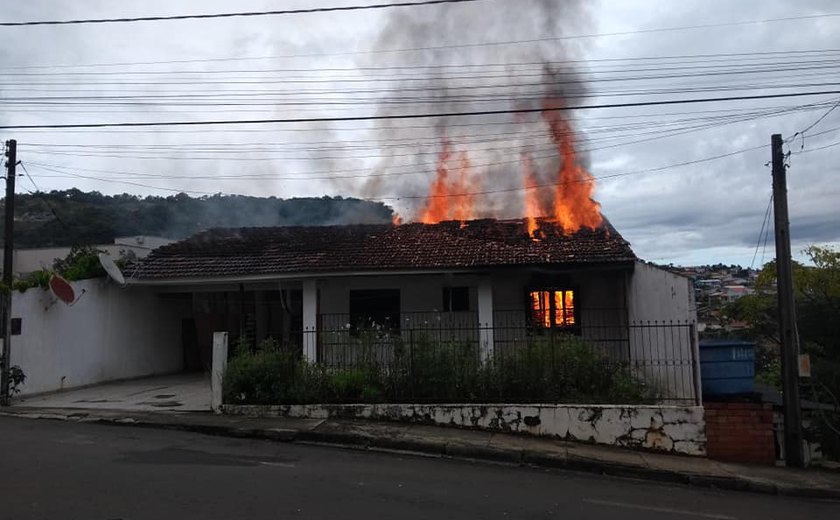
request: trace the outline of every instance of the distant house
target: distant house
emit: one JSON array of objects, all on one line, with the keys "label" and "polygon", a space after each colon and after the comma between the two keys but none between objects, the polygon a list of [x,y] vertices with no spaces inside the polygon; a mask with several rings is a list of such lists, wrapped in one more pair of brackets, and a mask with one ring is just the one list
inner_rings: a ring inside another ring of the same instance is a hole
[{"label": "distant house", "polygon": [[[271,337],[298,346],[305,359],[327,364],[342,356],[355,335],[368,328],[409,340],[420,335],[434,340],[470,342],[478,347],[482,361],[514,351],[536,335],[577,334],[610,358],[632,364],[670,399],[693,402],[699,398],[695,302],[691,280],[640,261],[627,243],[611,225],[567,235],[551,222],[542,222],[533,240],[522,220],[485,220],[429,224],[213,229],[159,248],[126,270],[129,289],[100,288],[102,297],[147,303],[125,307],[125,314],[113,315],[112,333],[130,346],[110,344],[99,350],[117,358],[116,349],[143,350],[148,372],[209,368],[213,331],[228,331],[233,340],[259,341]],[[154,350],[134,337],[149,338],[148,329],[158,327]],[[108,331],[90,337],[89,341],[107,341]],[[69,313],[78,309],[61,308],[52,312]],[[149,360],[166,358],[156,365]]]},{"label": "distant house", "polygon": [[[28,274],[41,269],[51,269],[55,260],[65,258],[70,251],[71,247],[44,247],[42,248],[23,248],[15,249],[13,255],[13,272],[19,276]],[[108,252],[115,258],[123,256],[134,258],[143,258],[154,249],[173,242],[173,240],[160,237],[139,235],[139,236],[116,237],[113,244],[102,244],[91,246],[96,249]],[[0,259],[4,255],[0,250]]]}]

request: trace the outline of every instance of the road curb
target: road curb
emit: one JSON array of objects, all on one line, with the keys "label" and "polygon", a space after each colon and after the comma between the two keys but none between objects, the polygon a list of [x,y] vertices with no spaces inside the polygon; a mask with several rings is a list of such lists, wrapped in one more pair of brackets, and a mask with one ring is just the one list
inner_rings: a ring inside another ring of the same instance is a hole
[{"label": "road curb", "polygon": [[610,476],[689,485],[695,487],[742,491],[791,497],[840,500],[840,489],[815,488],[780,484],[737,476],[727,476],[687,473],[584,458],[550,454],[532,450],[507,450],[494,447],[454,443],[380,437],[347,431],[296,430],[277,428],[246,428],[230,425],[213,425],[194,423],[188,421],[152,420],[127,416],[97,416],[88,411],[68,414],[0,411],[0,416],[47,420],[56,420],[193,432],[217,436],[260,439],[274,441],[356,449],[396,452],[426,456],[487,461],[600,474]]}]

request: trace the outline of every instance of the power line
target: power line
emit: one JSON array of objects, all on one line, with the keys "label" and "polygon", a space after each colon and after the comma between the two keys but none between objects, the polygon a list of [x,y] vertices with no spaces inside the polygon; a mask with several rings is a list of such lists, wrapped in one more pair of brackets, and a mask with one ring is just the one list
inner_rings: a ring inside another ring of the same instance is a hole
[{"label": "power line", "polygon": [[158,16],[111,18],[63,20],[31,21],[19,22],[0,22],[0,27],[19,27],[26,26],[59,25],[95,24],[104,23],[121,23],[199,19],[210,19],[302,14],[350,11],[432,5],[474,2],[480,0],[423,0],[415,2],[399,2],[379,4],[307,8],[303,9],[219,13]]},{"label": "power line", "polygon": [[418,113],[386,115],[307,118],[288,118],[244,120],[185,121],[143,122],[89,123],[32,125],[0,125],[0,130],[25,129],[57,129],[90,128],[144,127],[159,126],[190,126],[288,123],[305,123],[386,120],[457,117],[536,113],[578,110],[616,108],[623,108],[732,101],[754,100],[821,95],[840,94],[840,90],[800,92],[746,96],[735,96],[712,98],[701,98],[587,105],[522,109],[512,109],[460,112],[430,113],[426,114]]},{"label": "power line", "polygon": [[767,207],[764,216],[758,237],[757,243],[755,249],[750,265],[750,269],[752,269],[754,265],[757,254],[762,241],[763,236],[765,232],[765,228],[769,229],[768,225],[772,206],[773,197],[772,193],[771,193]]},{"label": "power line", "polygon": [[[18,141],[18,148],[63,149],[70,148],[127,150],[132,149],[189,151],[194,150],[205,150],[212,147],[228,150],[238,147],[245,147],[250,151],[258,151],[264,147],[279,151],[284,148],[308,151],[404,148],[440,144],[440,135],[413,135],[409,137],[395,137],[391,138],[290,141],[283,140],[270,142],[250,140],[246,142],[203,142],[163,144],[134,144],[94,142],[82,143],[70,143]],[[660,128],[698,121],[741,121],[746,118],[774,116],[816,110],[829,103],[821,102],[801,105],[786,105],[760,108],[713,110],[665,113],[641,116],[617,116],[591,119],[630,119],[643,117],[644,121],[622,122],[618,125],[580,126],[573,134],[586,136],[584,140],[592,142],[588,135],[621,132],[634,132],[647,128]],[[494,142],[504,139],[521,139],[533,137],[548,137],[544,128],[502,132],[484,132],[456,133],[448,136],[448,140],[455,144],[468,144]],[[387,130],[391,132],[398,130],[435,130],[436,127],[420,125],[406,125],[398,127],[369,127],[367,131]],[[497,124],[478,123],[461,125],[448,125],[448,127],[471,127],[496,126]],[[663,117],[693,115],[700,116],[666,120],[657,119]],[[270,130],[254,130],[260,132],[265,132]],[[322,132],[322,129],[309,129]],[[177,134],[184,133],[169,131]]]},{"label": "power line", "polygon": [[[325,54],[330,56],[410,52],[458,48],[463,48],[532,43],[630,35],[739,26],[768,23],[786,22],[833,17],[839,17],[840,13],[823,13],[821,14],[715,23],[614,32],[563,36],[494,42],[468,43],[396,49],[386,49],[366,51],[353,51]],[[469,2],[474,0],[429,0],[424,2],[383,4],[368,6],[352,6],[279,11],[268,11],[249,13],[223,13],[212,15],[179,15],[173,16],[101,19],[55,21],[1,22],[0,26],[60,25],[86,23],[99,23],[149,21],[194,18],[204,18],[242,16],[253,16],[273,14],[286,14],[329,11],[346,11],[355,9],[366,9],[447,3]],[[326,56],[322,53],[296,54],[294,55],[278,56],[274,58],[297,58]]]},{"label": "power line", "polygon": [[[66,151],[73,148],[80,148],[89,153],[137,151],[148,152],[188,151],[238,153],[237,148],[247,152],[264,151],[275,153],[334,150],[378,150],[390,148],[412,148],[425,145],[437,146],[440,142],[440,135],[377,139],[288,142],[261,142],[257,141],[216,143],[210,142],[173,144],[67,143],[25,142],[18,145],[33,150],[55,150]],[[819,103],[788,107],[761,109],[742,113],[670,120],[660,120],[626,123],[618,125],[585,127],[554,135],[573,136],[577,142],[590,143],[617,138],[628,132],[632,132],[632,136],[646,135],[641,130],[652,128],[656,130],[647,133],[659,134],[677,131],[720,126],[762,118],[779,116],[799,112],[813,111],[824,104]],[[466,144],[497,143],[502,140],[523,140],[535,138],[542,144],[550,137],[545,127],[534,129],[528,127],[523,131],[497,132],[469,134],[452,134],[446,139],[455,144]],[[408,126],[388,129],[392,131],[427,127]]]},{"label": "power line", "polygon": [[812,123],[804,129],[797,132],[785,141],[787,142],[791,141],[799,135],[803,136],[802,137],[802,141],[800,151],[804,150],[805,142],[805,134],[816,126],[831,114],[834,110],[840,106],[840,101],[839,101],[833,105],[823,114]]},{"label": "power line", "polygon": [[[577,180],[572,183],[596,182],[595,181],[657,172],[716,160],[764,148],[764,145],[741,149],[723,154],[647,169],[619,173]],[[401,200],[439,198],[461,197],[523,191],[561,186],[570,183],[546,183],[536,185],[499,189],[487,190],[465,193],[419,196],[412,195],[389,197],[372,197],[373,200]],[[31,162],[30,165],[36,165],[43,170],[61,173],[74,177],[117,183],[123,183],[149,188],[177,192],[181,191],[190,193],[190,191],[112,179],[102,177],[88,176],[72,173],[68,167],[57,167]],[[211,194],[211,192],[197,192],[192,193]],[[82,168],[71,168],[75,170],[86,170]]]},{"label": "power line", "polygon": [[[541,75],[545,74],[545,67],[565,65],[575,61],[544,61],[416,65],[390,66],[377,66],[304,68],[222,69],[200,70],[148,70],[56,72],[9,72],[2,74],[6,77],[94,77],[126,75],[131,76],[141,75],[152,76],[187,75],[250,74],[283,73],[283,79],[290,79],[289,72],[306,73],[331,73],[330,81],[336,76],[332,73],[346,73],[375,72],[374,76],[396,77],[402,79],[407,77],[406,72],[416,71],[422,80],[429,78],[429,71],[452,69],[464,70],[477,69],[479,73],[492,72],[496,73],[508,71],[512,68],[531,68]],[[759,72],[774,71],[783,66],[813,66],[823,64],[837,64],[838,51],[831,51],[832,55],[826,58],[803,60],[801,56],[783,57],[784,61],[768,61],[742,62],[746,60],[732,60],[732,63],[704,64],[709,62],[700,61],[701,65],[673,63],[659,64],[647,64],[642,68],[626,68],[588,69],[587,73],[604,74],[620,72],[654,72],[679,70],[724,69],[740,68],[748,70],[754,69]],[[386,75],[380,71],[394,71],[395,73]],[[516,77],[521,77],[523,72],[516,72]],[[472,75],[467,78],[482,77],[486,76]],[[586,64],[587,60],[575,60]],[[498,68],[506,69],[501,71],[492,71]],[[365,76],[366,80],[371,76]]]},{"label": "power line", "polygon": [[[840,49],[801,49],[797,50],[752,52],[748,53],[713,53],[686,55],[643,56],[615,58],[595,58],[554,62],[554,64],[569,64],[616,63],[632,61],[651,61],[697,59],[704,59],[708,61],[722,61],[721,58],[764,59],[782,55],[789,55],[793,57],[814,54],[837,54]],[[4,66],[4,70],[24,70],[126,66],[224,62],[254,61],[273,60],[284,58],[321,56],[330,56],[330,54],[323,54],[317,55],[308,54],[304,55],[270,55],[250,57],[232,57],[200,58],[177,60],[162,60],[148,61],[69,64],[35,65]],[[381,67],[360,67],[359,70],[375,70],[417,68],[441,68],[461,66],[466,67],[502,66],[507,64],[491,64],[480,64],[404,66],[396,65]],[[282,72],[306,72],[314,69],[277,69]],[[319,69],[332,71],[355,70],[355,68]],[[515,43],[521,40],[505,42],[496,42],[495,44]],[[493,45],[493,42],[485,42],[486,45]],[[523,43],[530,43],[535,40],[528,40]],[[427,48],[418,48],[415,50],[424,50]],[[482,45],[478,43],[469,45]]]},{"label": "power line", "polygon": [[[307,132],[313,132],[324,133],[324,128],[282,128],[195,128],[173,129],[156,129],[150,130],[126,128],[109,130],[109,135],[159,134],[193,134],[229,132],[240,133],[275,133],[289,132],[297,134]],[[757,110],[754,108],[716,108],[718,109],[687,111],[668,112],[591,116],[587,117],[588,120],[624,120],[643,119],[647,121],[653,121],[657,118],[663,117],[698,114],[710,114],[742,112],[746,110]],[[331,127],[332,131],[378,131],[415,130],[415,129],[436,131],[438,126],[434,124],[425,125],[402,125],[397,127],[389,125],[381,126],[341,126]],[[471,122],[451,122],[447,124],[447,128],[457,128],[490,127],[507,124],[506,122],[492,121],[473,121]],[[778,105],[764,108],[768,110],[783,110],[787,108],[792,110],[802,108],[827,106],[832,103],[820,101],[803,105]],[[103,130],[71,129],[60,133],[64,135],[91,134],[100,134]],[[40,130],[20,130],[24,132],[35,132]]]},{"label": "power line", "polygon": [[42,192],[22,161],[21,160],[20,165],[32,184],[36,191],[34,193],[28,190],[30,194],[39,198],[43,201],[54,217],[65,230],[65,231],[74,236],[75,235],[75,231],[63,221],[48,199],[44,196]]}]

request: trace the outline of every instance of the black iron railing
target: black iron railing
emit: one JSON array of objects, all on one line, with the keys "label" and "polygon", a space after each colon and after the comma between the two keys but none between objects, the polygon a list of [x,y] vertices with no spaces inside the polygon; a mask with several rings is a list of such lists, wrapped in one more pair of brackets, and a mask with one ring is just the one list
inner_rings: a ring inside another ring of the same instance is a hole
[{"label": "black iron railing", "polygon": [[493,399],[505,401],[558,402],[580,399],[619,403],[623,402],[698,403],[695,328],[694,323],[671,321],[629,322],[624,309],[581,310],[578,322],[572,326],[545,329],[532,323],[522,311],[496,311],[491,325],[479,323],[476,312],[421,312],[400,314],[399,323],[351,322],[349,314],[323,314],[318,317],[318,331],[303,331],[295,335],[302,345],[314,345],[317,364],[333,372],[375,369],[393,385],[403,386],[392,396],[422,401],[471,401]]}]

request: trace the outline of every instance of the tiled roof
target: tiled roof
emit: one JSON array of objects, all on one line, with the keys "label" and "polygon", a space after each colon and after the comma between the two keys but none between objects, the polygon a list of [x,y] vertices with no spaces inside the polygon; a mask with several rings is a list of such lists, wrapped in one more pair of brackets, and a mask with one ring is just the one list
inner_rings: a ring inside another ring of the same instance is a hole
[{"label": "tiled roof", "polygon": [[212,229],[155,250],[127,271],[134,280],[148,280],[231,277],[296,273],[316,273],[350,271],[364,271],[454,269],[520,265],[563,265],[631,262],[636,258],[629,245],[608,222],[598,230],[585,230],[566,236],[550,222],[542,222],[539,231],[540,241],[529,239],[524,221],[483,219],[464,222],[450,221],[436,224],[370,225]]}]

